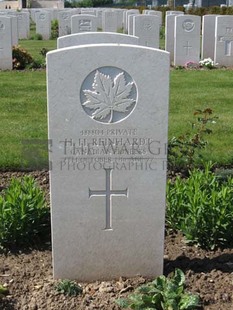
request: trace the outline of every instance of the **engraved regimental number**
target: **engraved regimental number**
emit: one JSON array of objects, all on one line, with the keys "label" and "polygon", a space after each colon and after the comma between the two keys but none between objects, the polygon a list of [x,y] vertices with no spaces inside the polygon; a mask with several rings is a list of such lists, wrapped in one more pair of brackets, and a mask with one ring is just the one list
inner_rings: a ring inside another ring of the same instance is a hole
[{"label": "engraved regimental number", "polygon": [[106,221],[105,230],[112,230],[112,196],[123,196],[128,197],[128,188],[127,188],[123,190],[116,190],[112,189],[112,169],[104,169],[106,173],[106,189],[102,190],[91,190],[89,187],[89,198],[97,196],[103,196],[105,197],[106,217]]},{"label": "engraved regimental number", "polygon": [[90,73],[84,81],[82,85],[80,97],[82,106],[84,110],[93,120],[107,124],[119,122],[129,116],[135,107],[137,99],[137,91],[136,84],[128,73],[118,68],[112,67],[102,67]]}]

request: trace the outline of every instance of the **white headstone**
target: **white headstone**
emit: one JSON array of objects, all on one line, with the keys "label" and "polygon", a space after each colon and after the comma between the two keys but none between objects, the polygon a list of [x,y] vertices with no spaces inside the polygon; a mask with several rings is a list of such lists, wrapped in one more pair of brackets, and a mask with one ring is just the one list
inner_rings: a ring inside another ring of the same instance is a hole
[{"label": "white headstone", "polygon": [[166,11],[166,16],[173,15],[184,15],[184,12],[180,11]]},{"label": "white headstone", "polygon": [[94,10],[87,8],[81,8],[81,14],[86,15],[91,15],[96,16],[96,10]]},{"label": "white headstone", "polygon": [[148,10],[147,14],[150,15],[154,15],[158,17],[159,19],[159,24],[161,27],[162,23],[162,12],[161,11],[149,10]]},{"label": "white headstone", "polygon": [[97,28],[102,29],[102,23],[103,11],[99,9],[99,10],[96,11],[97,23]]},{"label": "white headstone", "polygon": [[233,66],[233,16],[231,15],[226,15],[224,16],[217,16],[216,18],[216,22],[215,43],[215,51],[214,62],[224,66]]},{"label": "white headstone", "polygon": [[109,11],[104,11],[102,17],[102,22],[103,20],[102,26],[102,30],[105,32],[117,32],[118,25],[117,22],[117,15],[115,11],[111,11],[107,10]]},{"label": "white headstone", "polygon": [[97,32],[88,32],[86,33],[82,33],[74,34],[58,38],[57,43],[57,48],[63,48],[78,45],[94,44],[105,43],[119,43],[124,44],[139,45],[139,38],[135,36],[133,36],[122,34],[117,33]]},{"label": "white headstone", "polygon": [[58,13],[59,31],[59,37],[71,34],[71,11],[69,11],[65,10]]},{"label": "white headstone", "polygon": [[115,12],[116,10],[117,18],[117,29],[120,30],[123,28],[124,12],[126,10],[120,9],[116,9]]},{"label": "white headstone", "polygon": [[202,46],[201,57],[202,59],[207,58],[211,58],[213,61],[214,59],[215,39],[215,35],[216,17],[218,15],[204,15],[202,21]]},{"label": "white headstone", "polygon": [[153,15],[149,15],[143,14],[145,15],[137,15],[133,17],[134,22],[133,25],[133,35],[138,36],[139,38],[139,44],[142,45],[150,47],[159,48],[160,34],[160,22],[158,17]]},{"label": "white headstone", "polygon": [[134,27],[134,16],[138,16],[140,14],[130,14],[128,17],[127,27],[128,31],[127,30],[128,35],[133,35]]},{"label": "white headstone", "polygon": [[0,69],[3,70],[11,70],[12,68],[12,43],[11,30],[12,25],[11,22],[11,18],[0,15]]},{"label": "white headstone", "polygon": [[167,14],[165,20],[165,50],[169,52],[170,54],[170,62],[172,63],[174,60],[174,47],[175,29],[175,16],[178,16],[174,14]]},{"label": "white headstone", "polygon": [[10,14],[10,12],[9,11],[5,12],[6,11],[0,11],[0,15],[7,16],[5,17],[10,17],[11,19],[11,36],[12,46],[14,46],[18,45],[18,38],[19,40],[18,31],[18,19],[15,14]]},{"label": "white headstone", "polygon": [[19,39],[25,39],[29,38],[30,29],[29,24],[30,26],[30,17],[29,13],[25,12],[17,12],[16,15],[18,19],[18,31]]},{"label": "white headstone", "polygon": [[132,9],[125,11],[124,18],[125,19],[124,22],[124,28],[125,32],[128,32],[128,24],[129,18],[127,18],[131,15],[135,15],[140,14],[140,11],[137,9]]},{"label": "white headstone", "polygon": [[12,45],[14,46],[18,45],[19,40],[18,29],[18,18],[16,16],[10,15],[9,15],[11,19],[12,29]]},{"label": "white headstone", "polygon": [[49,40],[51,36],[51,16],[49,12],[46,11],[36,12],[36,33],[41,34],[44,41],[45,40]]},{"label": "white headstone", "polygon": [[152,278],[163,273],[163,266],[166,170],[163,165],[166,158],[168,112],[169,56],[167,52],[139,46],[112,44],[100,44],[79,46],[52,51],[47,54],[47,78],[49,121],[49,139],[52,139],[53,147],[50,158],[52,165],[50,175],[53,240],[53,265],[55,278],[75,279],[79,281],[103,280],[140,275]]},{"label": "white headstone", "polygon": [[97,30],[97,17],[92,15],[86,15],[83,14],[79,15],[75,15],[71,17],[71,33],[90,32],[98,31]]},{"label": "white headstone", "polygon": [[200,32],[201,20],[200,16],[190,15],[177,15],[175,18],[175,30],[174,53],[174,65],[177,66],[181,65],[182,66],[189,62],[199,63],[200,57]]}]

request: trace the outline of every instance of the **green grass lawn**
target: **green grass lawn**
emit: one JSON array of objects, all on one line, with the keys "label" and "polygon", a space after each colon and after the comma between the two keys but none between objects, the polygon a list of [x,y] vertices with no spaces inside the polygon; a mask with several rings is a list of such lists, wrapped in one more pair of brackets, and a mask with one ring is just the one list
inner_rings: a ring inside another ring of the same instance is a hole
[{"label": "green grass lawn", "polygon": [[[0,169],[12,170],[27,167],[28,163],[23,161],[28,156],[32,158],[34,153],[38,153],[37,149],[39,146],[41,156],[43,157],[42,164],[37,168],[47,167],[47,154],[45,141],[47,137],[47,118],[46,95],[46,74],[45,70],[39,70],[35,71],[13,71],[0,72],[0,103],[1,124],[0,129],[0,142],[2,146],[0,150]],[[190,125],[194,120],[193,112],[197,109],[211,108],[215,115],[219,117],[217,123],[210,126],[214,132],[206,138],[209,142],[208,146],[203,153],[205,160],[211,160],[220,164],[233,164],[233,136],[232,123],[233,119],[232,110],[233,95],[232,84],[232,70],[217,69],[219,70],[171,70],[170,89],[169,132],[169,137],[178,136],[192,130]],[[43,47],[51,50],[56,47],[56,40],[47,41],[23,40],[19,44],[25,48],[36,58],[40,51]],[[35,149],[28,150],[28,140],[32,140],[35,145]]]}]

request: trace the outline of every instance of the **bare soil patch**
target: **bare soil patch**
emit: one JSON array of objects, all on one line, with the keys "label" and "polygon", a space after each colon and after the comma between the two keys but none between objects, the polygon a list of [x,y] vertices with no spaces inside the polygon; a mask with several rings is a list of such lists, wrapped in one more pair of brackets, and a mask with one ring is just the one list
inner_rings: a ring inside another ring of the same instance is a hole
[{"label": "bare soil patch", "polygon": [[[70,310],[77,309],[82,310],[101,309],[112,310],[119,309],[115,302],[117,298],[125,296],[130,293],[138,286],[150,280],[141,277],[137,277],[132,279],[120,278],[114,281],[87,283],[79,283],[83,290],[83,294],[76,297],[70,297],[59,294],[55,289],[55,284],[58,282],[53,280],[52,273],[51,243],[44,245],[43,249],[33,249],[26,251],[21,250],[14,253],[10,252],[6,253],[0,252],[0,283],[6,285],[9,290],[9,294],[0,300],[0,310],[51,310]],[[206,251],[194,246],[188,246],[180,233],[176,234],[172,233],[165,236],[164,269],[164,274],[167,275],[176,268],[180,268],[185,272],[186,278],[187,289],[201,297],[202,305],[204,310],[233,310],[233,249],[228,249],[212,251]],[[49,181],[48,172],[44,171],[29,172],[34,176],[40,186],[45,190],[47,198],[49,202]],[[19,177],[26,174],[22,172],[2,172],[0,175],[0,189],[8,186],[9,182],[12,177]]]}]

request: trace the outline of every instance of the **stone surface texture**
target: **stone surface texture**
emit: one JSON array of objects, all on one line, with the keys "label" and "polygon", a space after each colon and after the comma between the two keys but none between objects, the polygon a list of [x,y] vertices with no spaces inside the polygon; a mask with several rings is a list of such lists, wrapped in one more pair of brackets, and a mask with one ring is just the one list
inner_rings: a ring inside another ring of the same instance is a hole
[{"label": "stone surface texture", "polygon": [[155,49],[132,45],[106,44],[96,44],[62,49],[47,53],[48,112],[49,116],[49,137],[53,142],[53,149],[49,156],[52,165],[50,186],[51,186],[53,256],[54,277],[74,279],[81,281],[90,281],[100,279],[113,279],[122,276],[132,277],[136,275],[157,276],[163,272],[164,227],[165,205],[167,124],[168,120],[169,53]]}]

